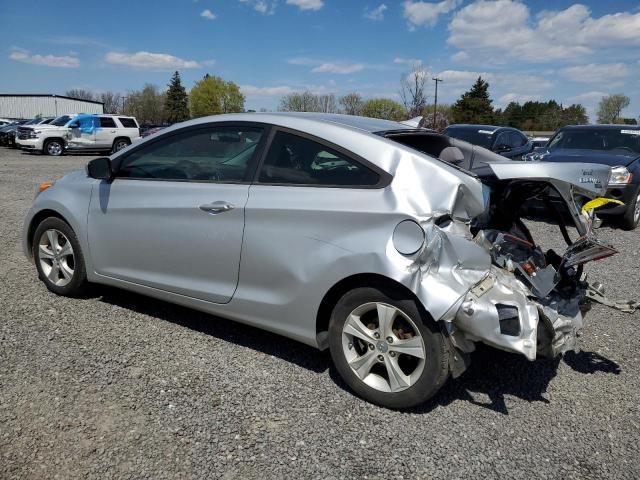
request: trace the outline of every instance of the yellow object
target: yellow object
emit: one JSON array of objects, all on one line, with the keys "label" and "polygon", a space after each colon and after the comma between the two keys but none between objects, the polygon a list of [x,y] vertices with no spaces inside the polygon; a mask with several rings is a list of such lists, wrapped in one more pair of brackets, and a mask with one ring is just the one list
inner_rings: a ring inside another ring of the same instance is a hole
[{"label": "yellow object", "polygon": [[610,198],[598,197],[588,202],[582,207],[581,212],[584,213],[601,207],[610,203],[615,203],[621,205],[625,205],[622,201]]}]

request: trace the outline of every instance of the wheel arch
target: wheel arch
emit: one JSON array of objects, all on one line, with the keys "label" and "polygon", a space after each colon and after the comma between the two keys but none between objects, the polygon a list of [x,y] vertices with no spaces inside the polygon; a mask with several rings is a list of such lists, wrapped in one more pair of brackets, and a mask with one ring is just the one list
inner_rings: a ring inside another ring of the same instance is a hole
[{"label": "wheel arch", "polygon": [[33,258],[33,247],[34,235],[37,228],[40,223],[47,218],[53,217],[58,218],[66,223],[69,227],[73,229],[73,228],[69,221],[61,214],[57,211],[50,209],[43,209],[36,213],[31,220],[28,227],[26,239],[27,243],[27,252],[29,257]]},{"label": "wheel arch", "polygon": [[132,141],[130,137],[124,135],[120,135],[120,136],[115,137],[112,143],[112,147],[115,146],[116,142],[117,142],[120,140],[124,140],[128,142],[130,145],[132,142]]},{"label": "wheel arch", "polygon": [[53,136],[48,138],[44,139],[42,145],[42,151],[46,153],[46,148],[48,144],[52,141],[56,140],[61,142],[64,150],[67,144],[64,138],[62,137]]},{"label": "wheel arch", "polygon": [[331,287],[324,296],[318,308],[316,319],[316,337],[319,350],[324,350],[328,347],[327,339],[329,323],[332,311],[339,300],[343,295],[354,288],[365,287],[375,287],[393,289],[414,300],[416,304],[423,314],[430,316],[426,310],[423,304],[414,292],[398,281],[380,274],[370,273],[362,273],[352,275],[341,280]]}]

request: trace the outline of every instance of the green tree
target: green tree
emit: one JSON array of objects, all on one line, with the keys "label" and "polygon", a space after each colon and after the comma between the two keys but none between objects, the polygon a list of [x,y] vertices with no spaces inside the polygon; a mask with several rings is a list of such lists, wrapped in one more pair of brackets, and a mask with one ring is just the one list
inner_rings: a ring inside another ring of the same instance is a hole
[{"label": "green tree", "polygon": [[463,94],[452,107],[452,112],[456,123],[492,123],[494,114],[491,99],[488,92],[489,84],[479,76],[471,89]]},{"label": "green tree", "polygon": [[167,121],[171,123],[181,122],[189,118],[188,99],[187,93],[181,82],[181,78],[179,73],[177,70],[172,77],[166,93],[165,104],[165,110]]},{"label": "green tree", "polygon": [[244,108],[245,97],[240,91],[239,86],[233,82],[224,80],[216,76],[211,76],[207,74],[199,81],[195,84],[190,93],[190,105],[192,117],[199,117],[227,113],[243,112]]},{"label": "green tree", "polygon": [[403,105],[391,99],[383,98],[377,98],[365,101],[362,108],[362,115],[368,117],[392,120],[399,121],[407,118],[407,112]]},{"label": "green tree", "polygon": [[619,119],[622,110],[629,106],[630,102],[630,98],[623,94],[613,94],[615,95],[606,96],[602,98],[599,104],[597,115],[597,119],[598,123],[610,124],[615,123]]}]

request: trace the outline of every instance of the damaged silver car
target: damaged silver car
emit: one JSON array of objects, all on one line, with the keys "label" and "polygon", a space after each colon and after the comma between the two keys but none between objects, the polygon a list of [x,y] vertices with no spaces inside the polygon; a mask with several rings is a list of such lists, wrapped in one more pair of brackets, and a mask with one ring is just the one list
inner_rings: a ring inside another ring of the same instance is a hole
[{"label": "damaged silver car", "polygon": [[[599,294],[582,279],[583,263],[616,253],[613,248],[600,242],[592,231],[593,213],[587,202],[605,192],[609,166],[509,162],[487,151],[425,130],[387,121],[338,115],[282,113],[221,115],[176,125],[110,156],[89,161],[87,169],[41,185],[24,227],[24,249],[47,288],[60,295],[78,295],[89,283],[108,284],[263,328],[331,352],[336,369],[354,392],[371,402],[391,408],[411,407],[433,396],[448,378],[463,372],[478,341],[534,360],[574,349],[590,299]],[[581,238],[572,243],[563,222],[559,223],[570,245],[565,252],[545,251],[523,223],[519,208],[529,199],[552,191],[564,200],[562,217],[571,219]]]}]

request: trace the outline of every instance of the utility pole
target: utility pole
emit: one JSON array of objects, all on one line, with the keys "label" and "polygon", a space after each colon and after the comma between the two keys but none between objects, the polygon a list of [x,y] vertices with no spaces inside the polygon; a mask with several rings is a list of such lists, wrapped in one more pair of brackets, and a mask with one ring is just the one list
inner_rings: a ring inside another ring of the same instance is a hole
[{"label": "utility pole", "polygon": [[433,125],[433,129],[436,130],[436,123],[437,107],[438,87],[438,83],[443,81],[443,80],[437,77],[433,77],[432,79],[435,83],[435,89],[434,104]]},{"label": "utility pole", "polygon": [[122,96],[122,114],[126,114],[125,109],[125,105],[126,99],[129,97],[125,96]]}]

